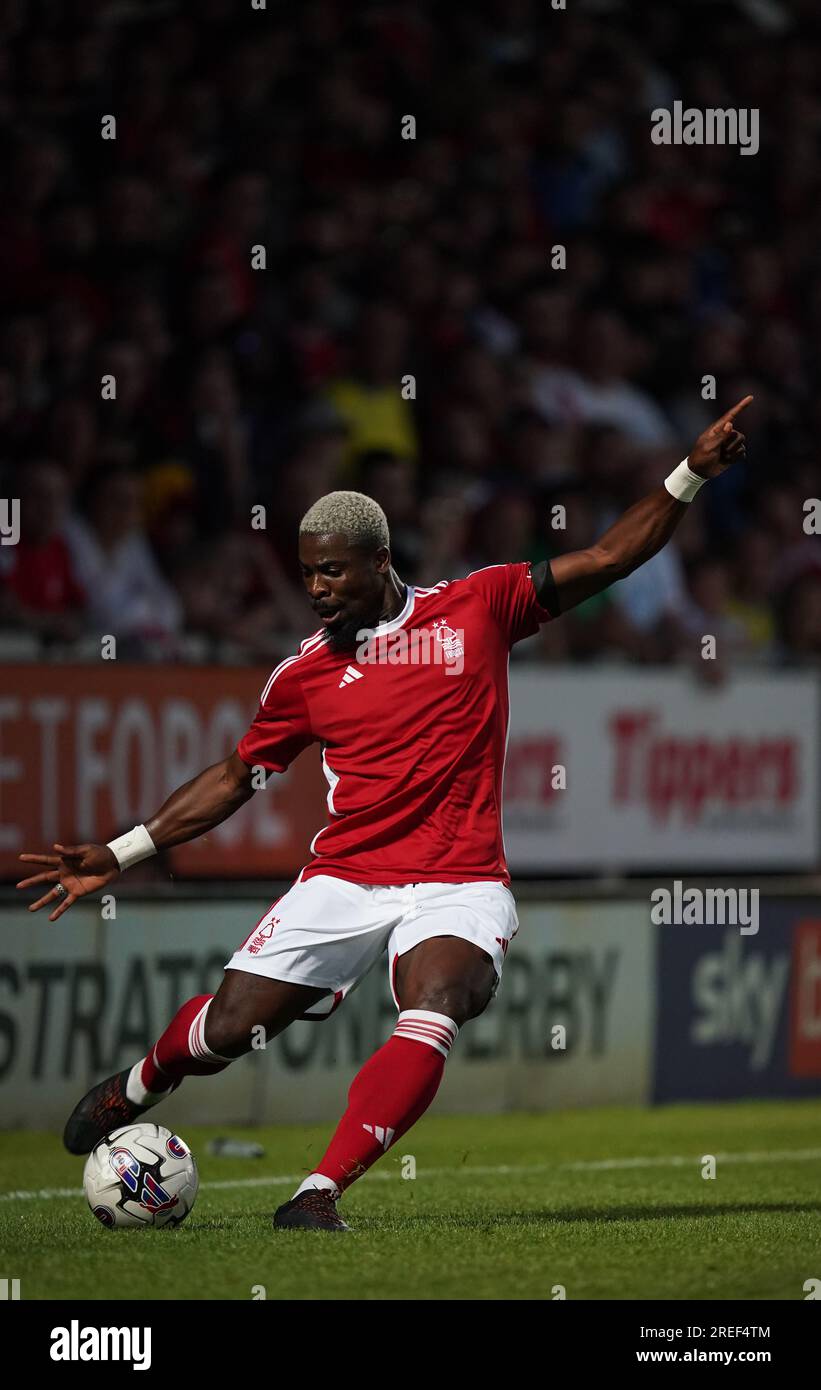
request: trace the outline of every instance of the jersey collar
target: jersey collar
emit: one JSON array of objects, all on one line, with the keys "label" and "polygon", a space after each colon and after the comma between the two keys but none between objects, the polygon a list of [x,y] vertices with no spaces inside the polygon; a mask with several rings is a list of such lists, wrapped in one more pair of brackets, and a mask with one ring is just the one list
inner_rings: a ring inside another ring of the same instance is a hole
[{"label": "jersey collar", "polygon": [[415,604],[415,591],[414,586],[408,584],[406,599],[402,610],[392,619],[377,626],[374,630],[374,636],[380,636],[391,633],[401,627],[411,614]]}]

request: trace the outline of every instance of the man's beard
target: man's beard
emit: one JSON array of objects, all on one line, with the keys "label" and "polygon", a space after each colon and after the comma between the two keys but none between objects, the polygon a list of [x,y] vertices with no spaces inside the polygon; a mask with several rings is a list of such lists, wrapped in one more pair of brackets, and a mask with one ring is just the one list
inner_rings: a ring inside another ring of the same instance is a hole
[{"label": "man's beard", "polygon": [[370,621],[361,615],[351,617],[328,631],[326,635],[326,641],[329,648],[335,652],[347,652],[355,650],[369,639],[379,621],[378,615]]}]

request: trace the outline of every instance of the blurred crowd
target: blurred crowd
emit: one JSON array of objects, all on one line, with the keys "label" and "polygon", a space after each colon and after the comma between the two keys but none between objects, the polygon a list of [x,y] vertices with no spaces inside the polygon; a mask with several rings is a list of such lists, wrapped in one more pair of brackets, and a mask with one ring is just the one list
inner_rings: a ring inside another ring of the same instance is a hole
[{"label": "blurred crowd", "polygon": [[[698,656],[702,635],[715,635],[724,665],[821,666],[821,539],[805,530],[805,502],[821,493],[818,341],[821,336],[821,14],[813,0],[570,1],[563,12],[544,0],[420,0],[413,4],[301,0],[300,4],[99,0],[6,0],[0,7],[0,465],[3,497],[21,499],[21,540],[0,549],[0,655],[99,653],[100,634],[117,635],[119,656],[149,660],[269,661],[313,629],[296,558],[297,521],[318,495],[351,486],[378,498],[388,514],[399,576],[425,585],[500,561],[543,558],[590,544],[625,507],[661,482],[712,418],[749,391],[748,461],[702,491],[670,546],[628,579],[518,648],[520,660],[675,662]],[[653,144],[649,113],[679,100],[687,106],[760,108],[760,150]],[[101,138],[103,116],[116,116],[116,140]],[[116,379],[116,399],[103,398],[106,376]]]}]

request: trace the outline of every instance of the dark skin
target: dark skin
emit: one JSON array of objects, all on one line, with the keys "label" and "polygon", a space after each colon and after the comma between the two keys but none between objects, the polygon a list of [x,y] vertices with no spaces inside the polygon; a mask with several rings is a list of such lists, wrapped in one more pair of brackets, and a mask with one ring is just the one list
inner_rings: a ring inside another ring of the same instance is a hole
[{"label": "dark skin", "polygon": [[[553,616],[559,616],[628,575],[658,552],[667,542],[686,513],[688,504],[675,499],[663,485],[626,511],[593,547],[564,555],[534,567],[533,577],[539,599]],[[688,457],[689,469],[707,479],[717,477],[745,455],[745,438],[733,425],[737,416],[754,398],[747,395],[702,433]]]},{"label": "dark skin", "polygon": [[[407,590],[392,568],[389,548],[382,546],[372,552],[348,545],[342,535],[300,536],[300,565],[308,599],[328,631],[328,643],[340,652],[357,647],[357,633],[397,616],[404,604]],[[632,572],[664,546],[685,514],[688,504],[675,500],[663,485],[629,509],[593,546],[533,567],[533,581],[540,604],[557,617]],[[482,1013],[491,999],[496,974],[490,957],[470,942],[444,935],[422,942],[398,959],[396,975],[397,994],[403,1009],[427,1009],[447,1015],[459,1026]],[[207,1015],[207,1046],[223,1056],[237,1057],[250,1050],[253,1026],[262,1023],[272,1038],[323,997],[323,991],[233,970],[226,972]],[[146,825],[155,845],[162,851],[200,836],[224,821],[253,796],[252,771],[235,752],[175,791]],[[48,885],[47,891],[28,908],[32,912],[55,903],[48,920],[57,921],[78,898],[103,890],[120,875],[113,852],[103,845],[55,846],[55,854],[21,854],[21,861],[37,866],[39,871],[18,883],[19,888]],[[713,479],[745,455],[745,440],[733,422],[753,398],[748,395],[700,435],[687,461],[692,472]],[[68,890],[61,900],[56,885]]]}]

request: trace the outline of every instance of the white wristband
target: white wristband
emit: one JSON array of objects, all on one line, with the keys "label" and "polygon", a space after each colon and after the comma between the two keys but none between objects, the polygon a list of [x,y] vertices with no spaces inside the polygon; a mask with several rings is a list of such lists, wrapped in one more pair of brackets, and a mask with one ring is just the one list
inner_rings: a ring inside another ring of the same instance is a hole
[{"label": "white wristband", "polygon": [[155,844],[145,826],[141,824],[136,826],[127,833],[108,843],[107,847],[112,851],[119,864],[120,869],[124,870],[149,857],[157,852]]},{"label": "white wristband", "polygon": [[707,480],[694,472],[688,467],[688,459],[684,459],[664,481],[664,485],[670,494],[677,499],[688,503],[692,501],[699,490]]}]

